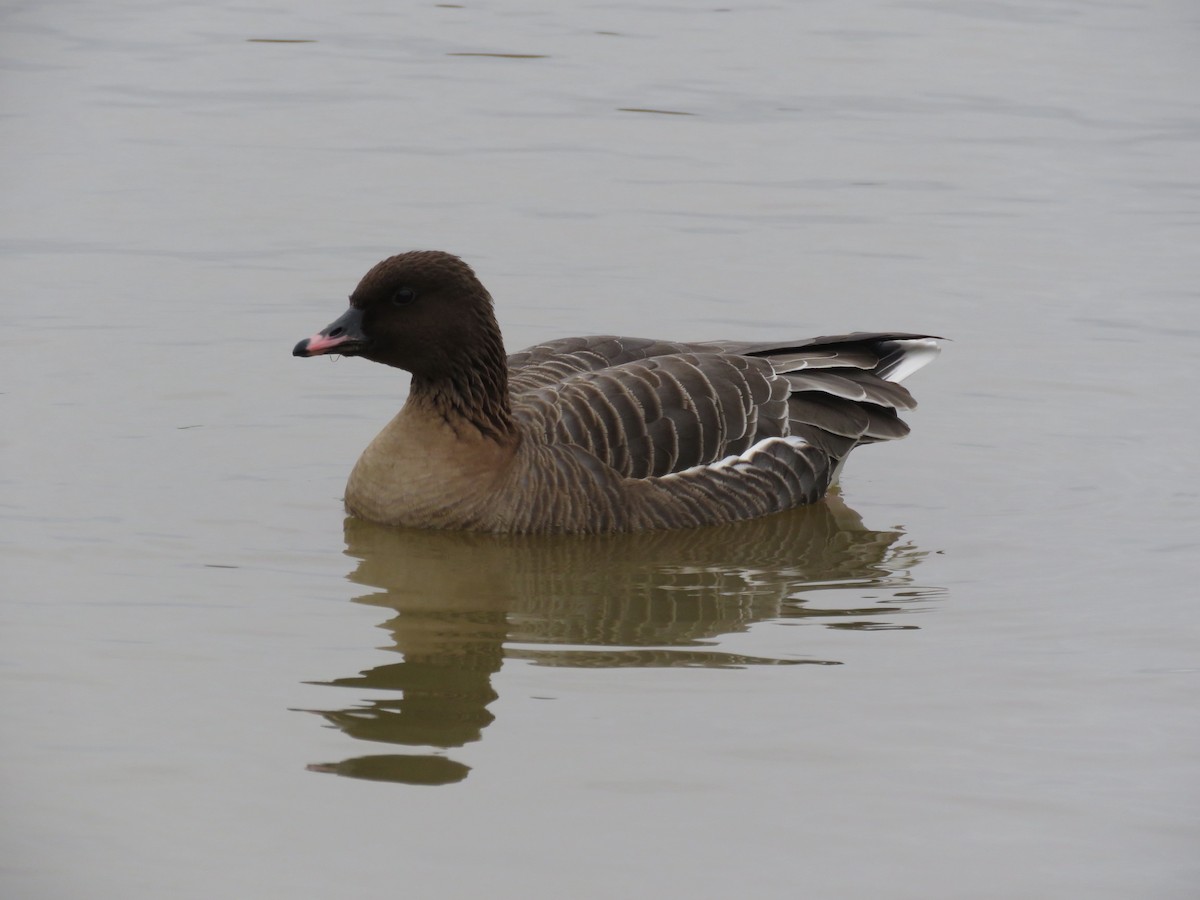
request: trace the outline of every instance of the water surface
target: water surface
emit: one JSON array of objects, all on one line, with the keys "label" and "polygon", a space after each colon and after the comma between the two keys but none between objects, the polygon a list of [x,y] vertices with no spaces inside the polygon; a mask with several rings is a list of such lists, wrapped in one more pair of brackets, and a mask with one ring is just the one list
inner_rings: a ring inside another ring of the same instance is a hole
[{"label": "water surface", "polygon": [[[1200,105],[1196,15],[1183,4],[1057,3],[684,4],[651,4],[232,5],[34,4],[9,11],[0,40],[1,251],[6,297],[0,432],[0,678],[5,714],[0,886],[19,898],[334,897],[527,895],[536,897],[1191,898],[1200,882],[1195,702],[1200,653],[1195,574],[1200,544],[1193,381],[1200,364]],[[404,399],[406,377],[359,360],[295,361],[289,348],[338,314],[359,275],[385,254],[421,246],[463,254],[492,290],[510,349],[568,334],[621,333],[687,340],[897,329],[952,336],[944,356],[909,382],[921,403],[907,441],[857,451],[832,503],[754,523],[673,536],[520,539],[400,532],[344,520],[338,499],[354,457]]]}]

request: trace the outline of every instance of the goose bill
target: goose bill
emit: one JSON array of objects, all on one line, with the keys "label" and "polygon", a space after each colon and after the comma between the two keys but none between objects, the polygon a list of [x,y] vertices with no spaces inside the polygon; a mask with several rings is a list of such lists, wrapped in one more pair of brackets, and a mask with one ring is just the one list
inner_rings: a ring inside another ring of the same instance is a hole
[{"label": "goose bill", "polygon": [[293,356],[308,357],[327,354],[356,355],[366,342],[362,329],[362,311],[351,306],[342,316],[313,336],[300,341],[293,350]]}]

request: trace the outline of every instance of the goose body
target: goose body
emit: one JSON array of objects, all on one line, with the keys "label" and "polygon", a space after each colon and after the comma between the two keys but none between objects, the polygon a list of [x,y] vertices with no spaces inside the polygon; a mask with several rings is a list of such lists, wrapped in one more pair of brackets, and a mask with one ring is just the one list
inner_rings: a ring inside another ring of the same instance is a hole
[{"label": "goose body", "polygon": [[415,251],[388,258],[370,270],[350,297],[350,307],[337,321],[293,349],[297,357],[332,353],[361,356],[410,371],[413,379],[407,403],[364,451],[348,478],[345,500],[348,513],[381,524],[497,532],[606,532],[693,527],[753,518],[819,500],[831,485],[848,453],[860,444],[902,437],[909,431],[897,414],[916,405],[899,381],[934,358],[939,347],[931,336],[902,333],[860,333],[773,343],[710,342],[687,343],[607,336],[570,338],[538,345],[506,357],[489,294],[464,261],[440,251]]}]

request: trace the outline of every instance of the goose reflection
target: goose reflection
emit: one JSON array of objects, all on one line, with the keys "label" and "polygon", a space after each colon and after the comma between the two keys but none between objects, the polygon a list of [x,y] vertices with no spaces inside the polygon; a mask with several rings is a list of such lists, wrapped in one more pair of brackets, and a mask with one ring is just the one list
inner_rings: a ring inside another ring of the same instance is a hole
[{"label": "goose reflection", "polygon": [[[448,750],[479,740],[494,716],[486,707],[498,697],[491,679],[507,658],[551,666],[674,666],[739,667],[752,665],[839,664],[834,660],[798,653],[784,657],[751,656],[721,650],[720,638],[766,620],[806,620],[844,629],[915,628],[880,620],[908,611],[905,605],[938,591],[913,590],[910,571],[924,555],[896,531],[872,531],[835,495],[823,502],[766,518],[704,529],[601,536],[546,535],[520,536],[402,530],[346,519],[346,554],[358,560],[348,579],[373,589],[356,600],[394,612],[383,625],[402,660],[318,684],[392,693],[342,710],[312,710],[352,737],[385,744]],[[365,756],[309,768],[358,778],[445,785],[465,778],[470,768],[435,752]],[[864,601],[864,591],[887,600]],[[854,602],[838,604],[839,592]]]}]

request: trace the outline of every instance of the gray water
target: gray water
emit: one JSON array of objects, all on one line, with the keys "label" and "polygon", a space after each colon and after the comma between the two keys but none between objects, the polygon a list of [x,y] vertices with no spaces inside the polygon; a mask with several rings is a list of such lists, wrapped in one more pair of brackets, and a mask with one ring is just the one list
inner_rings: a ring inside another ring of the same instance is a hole
[{"label": "gray water", "polygon": [[[38,3],[8,9],[0,36],[1,240],[6,327],[0,336],[2,793],[0,893],[13,898],[771,897],[900,898],[1195,898],[1200,892],[1198,497],[1195,381],[1200,360],[1200,16],[1191,4],[1164,2],[653,3],[281,4]],[[940,359],[909,382],[921,403],[907,441],[857,451],[829,505],[707,533],[579,540],[411,534],[344,521],[338,498],[355,456],[404,399],[406,376],[359,360],[293,360],[291,346],[336,316],[360,274],[384,255],[417,247],[463,254],[493,292],[510,350],[556,336],[604,332],[682,339],[795,337],[856,329],[925,331],[954,338]]]}]

